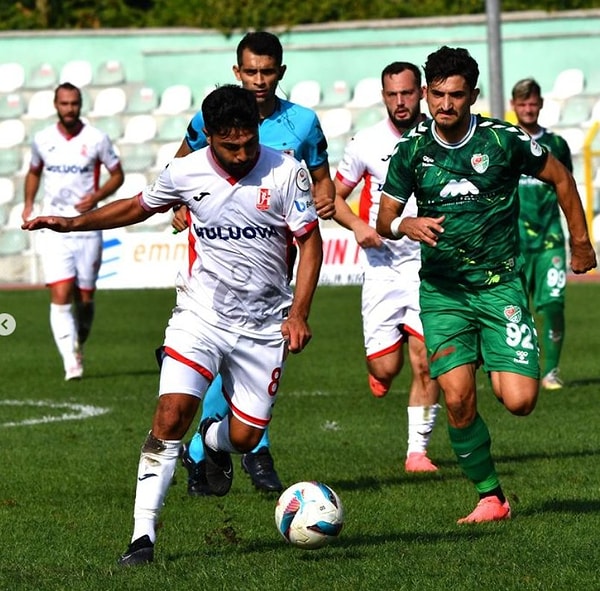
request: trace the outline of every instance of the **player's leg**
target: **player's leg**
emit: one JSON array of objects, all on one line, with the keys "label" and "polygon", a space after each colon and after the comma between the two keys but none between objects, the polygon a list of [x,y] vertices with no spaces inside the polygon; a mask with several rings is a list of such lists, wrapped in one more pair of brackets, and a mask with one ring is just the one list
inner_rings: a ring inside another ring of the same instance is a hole
[{"label": "player's leg", "polygon": [[200,432],[200,426],[205,419],[212,418],[222,419],[228,415],[229,407],[222,393],[222,376],[217,375],[206,392],[203,400],[201,417],[197,428],[188,444],[185,444],[182,448],[181,460],[188,473],[188,494],[192,496],[208,496],[212,494],[206,479],[206,472],[205,455]]},{"label": "player's leg", "polygon": [[[134,507],[134,527],[130,545],[118,562],[124,566],[129,566],[151,562],[153,557],[157,520],[176,467],[182,439],[190,426],[200,402],[200,396],[208,384],[208,380],[197,369],[170,357],[165,357],[162,364],[158,403],[154,415],[152,427],[142,447],[138,468],[136,493]],[[175,389],[181,390],[186,393],[168,393]]]},{"label": "player's leg", "polygon": [[75,241],[50,231],[43,231],[40,236],[40,242],[41,260],[46,284],[50,290],[50,325],[54,340],[63,362],[66,380],[80,379],[83,373],[79,353],[76,322],[73,314],[72,305],[76,274],[73,252],[73,245]]},{"label": "player's leg", "polygon": [[549,390],[557,390],[563,387],[563,383],[559,377],[559,363],[565,336],[565,319],[564,312],[567,269],[566,268],[566,254],[564,248],[550,250],[540,253],[536,265],[536,286],[532,296],[534,309],[539,316],[541,328],[538,332],[541,343],[541,350],[543,355],[542,380],[542,388]]},{"label": "player's leg", "polygon": [[263,436],[263,432],[270,420],[272,409],[279,386],[283,368],[283,361],[285,348],[278,336],[273,342],[261,341],[259,347],[256,341],[245,338],[239,339],[234,350],[227,357],[222,368],[223,387],[222,389],[231,411],[230,418],[219,421],[204,419],[201,430],[206,456],[207,477],[209,485],[215,494],[226,494],[228,488],[225,479],[226,475],[219,474],[214,465],[216,463],[226,467],[225,457],[218,458],[215,463],[210,451],[230,453],[247,453],[255,448]]},{"label": "player's leg", "polygon": [[97,280],[102,257],[102,234],[98,232],[93,232],[77,238],[77,248],[74,254],[77,280],[77,288],[74,294],[74,306],[78,335],[79,346],[81,350],[88,338],[92,327],[95,310],[94,298]]},{"label": "player's leg", "polygon": [[267,492],[281,492],[284,488],[276,470],[274,460],[271,453],[269,433],[269,427],[264,429],[261,439],[252,451],[243,455],[241,459],[241,467],[249,476],[255,488],[260,491]]},{"label": "player's leg", "polygon": [[472,523],[510,518],[510,508],[502,491],[491,453],[491,437],[486,425],[477,410],[477,397],[475,376],[479,357],[479,310],[474,299],[461,292],[432,285],[423,280],[421,287],[421,316],[432,378],[436,379],[444,394],[448,423],[448,432],[452,448],[462,471],[473,484],[479,496],[479,502],[474,511],[457,523]]},{"label": "player's leg", "polygon": [[427,448],[440,406],[438,402],[439,398],[439,387],[436,381],[431,379],[425,345],[421,337],[411,334],[408,338],[408,351],[412,374],[407,411],[408,415],[408,442],[405,468],[406,472],[426,472],[437,471],[436,467],[427,456]]}]

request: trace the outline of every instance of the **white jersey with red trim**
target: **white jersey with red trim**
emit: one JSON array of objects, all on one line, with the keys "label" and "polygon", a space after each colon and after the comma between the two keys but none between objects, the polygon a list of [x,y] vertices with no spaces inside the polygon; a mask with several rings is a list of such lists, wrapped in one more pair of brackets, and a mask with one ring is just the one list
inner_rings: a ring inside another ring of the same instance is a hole
[{"label": "white jersey with red trim", "polygon": [[[375,228],[382,189],[386,176],[390,158],[401,135],[387,117],[381,122],[359,131],[347,145],[344,156],[337,169],[336,179],[347,186],[354,188],[363,179],[364,183],[359,198],[359,217],[371,226]],[[383,246],[377,249],[373,248],[361,249],[361,254],[365,276],[378,277],[388,277],[398,272],[398,267],[409,261],[420,262],[420,244],[405,237],[399,240],[383,239]],[[417,216],[417,210],[414,197],[406,203],[402,216]]]},{"label": "white jersey with red trim", "polygon": [[105,133],[86,123],[75,136],[65,136],[56,123],[35,134],[32,144],[30,168],[38,171],[43,168],[43,183],[44,193],[42,210],[44,215],[58,215],[72,218],[80,214],[75,207],[84,196],[93,192],[98,188],[102,163],[109,170],[114,170],[120,161],[109,138]]},{"label": "white jersey with red trim", "polygon": [[189,236],[189,266],[187,272],[180,272],[177,281],[178,305],[192,310],[209,322],[251,335],[280,332],[281,322],[292,302],[292,292],[288,282],[289,257],[293,236],[301,236],[319,225],[310,189],[310,179],[307,169],[290,156],[262,145],[257,162],[246,176],[236,180],[221,168],[208,147],[172,161],[162,172],[155,183],[145,188],[140,197],[142,206],[150,210],[167,211],[177,202],[187,205],[192,215]]}]

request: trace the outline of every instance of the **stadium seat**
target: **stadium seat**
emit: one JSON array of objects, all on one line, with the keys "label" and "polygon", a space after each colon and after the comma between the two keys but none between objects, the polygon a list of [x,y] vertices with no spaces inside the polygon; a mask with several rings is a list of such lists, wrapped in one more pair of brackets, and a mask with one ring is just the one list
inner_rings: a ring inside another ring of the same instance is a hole
[{"label": "stadium seat", "polygon": [[91,64],[88,60],[82,59],[76,59],[68,62],[63,65],[60,71],[59,81],[60,83],[69,82],[80,88],[84,87],[92,83],[93,76],[93,72]]},{"label": "stadium seat", "polygon": [[168,142],[161,145],[157,151],[156,160],[153,167],[156,172],[160,172],[174,157],[174,156],[181,144],[181,139],[178,141]]},{"label": "stadium seat", "polygon": [[21,63],[11,62],[9,63],[4,63],[0,64],[0,93],[10,93],[22,88],[24,86],[25,78],[25,71]]},{"label": "stadium seat", "polygon": [[562,105],[561,101],[550,98],[544,98],[544,107],[540,110],[538,122],[541,126],[551,128],[558,124],[560,120],[561,107]]},{"label": "stadium seat", "polygon": [[566,99],[561,108],[559,123],[561,125],[570,126],[579,125],[589,120],[593,104],[593,100],[591,97],[583,95],[578,95]]},{"label": "stadium seat", "polygon": [[124,67],[120,61],[116,59],[110,59],[100,64],[97,69],[93,79],[93,84],[97,86],[115,86],[124,83],[126,79]]},{"label": "stadium seat", "polygon": [[579,155],[582,151],[585,138],[585,131],[580,127],[569,127],[567,128],[561,128],[558,132],[561,137],[567,142],[571,151],[572,155]]},{"label": "stadium seat", "polygon": [[4,205],[8,204],[12,202],[15,196],[15,184],[12,177],[0,177],[0,205]]},{"label": "stadium seat", "polygon": [[319,106],[328,108],[339,107],[343,106],[351,100],[351,89],[348,83],[344,80],[335,80],[333,83],[325,88]]},{"label": "stadium seat", "polygon": [[40,90],[54,88],[58,80],[58,76],[55,67],[51,64],[47,62],[44,62],[33,67],[26,78],[25,84],[25,88],[31,90]]},{"label": "stadium seat", "polygon": [[25,141],[26,133],[25,125],[21,119],[5,119],[0,121],[0,148],[9,148],[20,145]]},{"label": "stadium seat", "polygon": [[124,133],[124,126],[123,119],[118,115],[113,115],[109,116],[94,117],[92,116],[89,117],[90,124],[96,127],[107,134],[112,141],[115,142],[121,139]]},{"label": "stadium seat", "polygon": [[358,110],[354,113],[353,120],[353,130],[358,131],[381,121],[384,117],[384,111],[381,107],[377,108],[372,107]]},{"label": "stadium seat", "polygon": [[158,123],[157,139],[162,142],[173,142],[179,140],[179,144],[185,136],[190,119],[189,115],[174,115],[166,117],[160,119]]},{"label": "stadium seat", "polygon": [[129,198],[140,192],[148,183],[146,175],[142,172],[127,172],[125,175],[124,182],[115,193],[113,198],[108,198],[111,200],[125,198]]},{"label": "stadium seat", "polygon": [[122,167],[125,173],[138,172],[148,172],[153,166],[156,159],[156,151],[152,143],[117,143],[116,149],[120,157]]},{"label": "stadium seat", "polygon": [[600,123],[600,99],[597,99],[593,104],[591,110],[589,119],[583,123],[583,127],[590,127],[593,123],[598,122]]},{"label": "stadium seat", "polygon": [[290,101],[308,108],[314,108],[319,104],[321,97],[321,88],[319,82],[315,80],[303,80],[296,83],[292,88],[290,94]]},{"label": "stadium seat", "polygon": [[144,86],[140,87],[128,88],[126,85],[125,89],[127,93],[127,99],[126,114],[138,114],[151,113],[156,108],[158,103],[156,93],[152,88]]},{"label": "stadium seat", "polygon": [[350,109],[343,107],[338,107],[325,110],[321,113],[320,120],[325,137],[329,140],[329,139],[347,134],[351,130],[352,124],[352,112]]},{"label": "stadium seat", "polygon": [[101,89],[95,97],[92,108],[88,115],[95,117],[116,115],[125,111],[127,98],[125,90],[120,87],[106,87]]},{"label": "stadium seat", "polygon": [[379,78],[370,77],[359,80],[355,87],[351,101],[346,106],[353,108],[363,108],[372,106],[380,103],[382,99],[381,90],[381,82]]},{"label": "stadium seat", "polygon": [[28,233],[16,228],[10,228],[4,227],[0,232],[0,256],[7,256],[21,253],[29,248],[29,237]]},{"label": "stadium seat", "polygon": [[17,118],[24,114],[26,106],[22,93],[13,92],[0,95],[0,119],[9,118]]},{"label": "stadium seat", "polygon": [[192,92],[190,87],[185,84],[177,84],[168,87],[162,92],[159,105],[155,111],[155,114],[160,114],[171,115],[178,114],[191,109],[192,103]]},{"label": "stadium seat", "polygon": [[131,117],[126,123],[124,133],[122,139],[122,143],[142,143],[152,140],[156,136],[157,130],[157,123],[155,117],[149,114],[139,114]]},{"label": "stadium seat", "polygon": [[561,71],[556,77],[552,89],[545,97],[558,100],[563,100],[576,95],[582,93],[584,89],[585,81],[584,74],[582,70],[578,68],[570,68]]},{"label": "stadium seat", "polygon": [[332,170],[330,170],[332,178],[335,174],[334,170],[342,159],[349,138],[346,136],[339,136],[328,139],[328,145],[327,150],[329,163]]},{"label": "stadium seat", "polygon": [[26,116],[33,119],[47,119],[56,114],[56,111],[54,105],[54,90],[44,89],[35,92],[30,96],[27,107]]},{"label": "stadium seat", "polygon": [[13,147],[7,148],[0,148],[0,176],[9,176],[13,175],[19,171],[23,164],[23,158],[22,151]]}]

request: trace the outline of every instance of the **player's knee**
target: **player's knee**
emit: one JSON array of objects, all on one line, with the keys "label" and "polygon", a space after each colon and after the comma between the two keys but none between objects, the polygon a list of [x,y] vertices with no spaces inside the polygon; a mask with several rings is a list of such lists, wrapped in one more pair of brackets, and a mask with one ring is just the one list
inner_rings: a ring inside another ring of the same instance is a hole
[{"label": "player's knee", "polygon": [[253,450],[258,444],[262,436],[263,432],[262,430],[248,426],[243,429],[230,429],[230,440],[235,449],[241,453],[247,453]]},{"label": "player's knee", "polygon": [[504,397],[503,400],[505,407],[513,414],[517,416],[528,416],[534,409],[537,402],[537,394],[533,395],[530,394],[519,397],[512,398],[510,397]]}]

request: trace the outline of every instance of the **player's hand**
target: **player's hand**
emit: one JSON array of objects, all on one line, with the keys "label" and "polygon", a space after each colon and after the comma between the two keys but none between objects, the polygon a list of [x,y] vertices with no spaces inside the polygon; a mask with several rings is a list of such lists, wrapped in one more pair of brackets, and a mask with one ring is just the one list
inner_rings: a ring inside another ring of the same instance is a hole
[{"label": "player's hand", "polygon": [[318,216],[322,219],[330,219],[334,216],[336,211],[334,201],[328,197],[321,196],[320,198],[315,196],[314,202],[315,206]]},{"label": "player's hand", "polygon": [[301,318],[295,317],[288,317],[282,324],[281,333],[288,346],[288,350],[292,353],[297,353],[301,352],[312,338],[312,334],[307,322]]},{"label": "player's hand", "polygon": [[365,223],[363,223],[354,230],[355,239],[358,245],[364,248],[379,248],[382,244],[382,239],[375,229]]},{"label": "player's hand", "polygon": [[68,218],[56,216],[39,216],[24,222],[21,227],[24,230],[35,230],[47,228],[57,232],[69,232],[72,224],[72,218]]},{"label": "player's hand", "polygon": [[187,215],[187,208],[184,204],[175,211],[171,224],[174,229],[177,233],[184,231],[188,228]]},{"label": "player's hand", "polygon": [[22,218],[23,222],[27,222],[31,217],[33,212],[33,207],[31,206],[24,206],[22,213]]},{"label": "player's hand", "polygon": [[571,268],[575,274],[583,274],[597,266],[597,261],[595,251],[591,243],[588,241],[578,245],[571,244]]},{"label": "player's hand", "polygon": [[90,210],[95,207],[98,201],[91,193],[83,196],[79,202],[75,205],[75,209],[80,213],[84,213]]},{"label": "player's hand", "polygon": [[426,217],[407,217],[403,219],[399,227],[400,232],[401,232],[414,241],[422,242],[430,246],[435,247],[439,239],[439,235],[443,233],[444,229],[441,224],[445,220],[445,216],[441,216],[436,218]]}]

